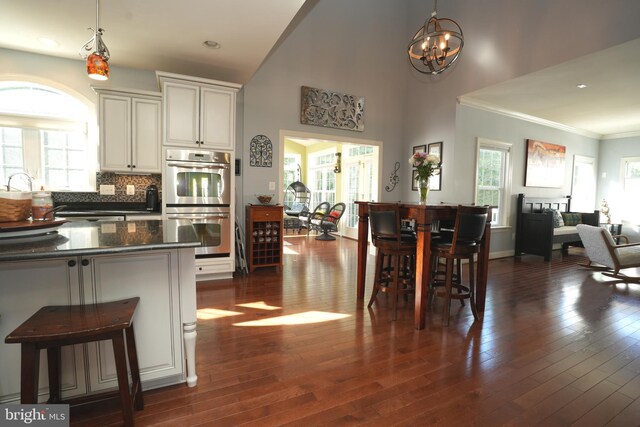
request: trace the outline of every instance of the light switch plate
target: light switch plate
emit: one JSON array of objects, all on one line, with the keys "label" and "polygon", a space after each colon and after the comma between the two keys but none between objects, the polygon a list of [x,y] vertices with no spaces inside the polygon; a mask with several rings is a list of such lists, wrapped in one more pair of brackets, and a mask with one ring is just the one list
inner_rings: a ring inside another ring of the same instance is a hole
[{"label": "light switch plate", "polygon": [[114,195],[115,193],[115,186],[113,185],[100,185],[100,195]]},{"label": "light switch plate", "polygon": [[273,191],[274,189],[275,191],[275,182],[269,182],[269,190]]},{"label": "light switch plate", "polygon": [[127,185],[126,188],[126,194],[129,195],[134,195],[135,193],[135,186],[133,185]]}]

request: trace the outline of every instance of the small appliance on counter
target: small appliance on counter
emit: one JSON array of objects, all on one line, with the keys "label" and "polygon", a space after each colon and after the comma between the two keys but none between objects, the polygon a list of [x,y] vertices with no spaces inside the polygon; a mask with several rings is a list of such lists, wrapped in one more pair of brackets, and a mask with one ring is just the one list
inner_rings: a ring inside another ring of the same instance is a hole
[{"label": "small appliance on counter", "polygon": [[156,185],[149,185],[146,190],[146,210],[155,212],[159,210],[159,198],[158,189]]}]

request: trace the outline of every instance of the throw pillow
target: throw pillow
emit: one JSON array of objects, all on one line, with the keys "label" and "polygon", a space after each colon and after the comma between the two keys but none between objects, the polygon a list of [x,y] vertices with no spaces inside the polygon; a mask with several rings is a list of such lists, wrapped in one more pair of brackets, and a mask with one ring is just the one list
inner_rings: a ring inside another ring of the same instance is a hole
[{"label": "throw pillow", "polygon": [[563,220],[563,217],[558,210],[549,208],[545,208],[544,210],[543,208],[543,213],[551,212],[553,216],[553,228],[557,228],[565,226],[565,224]]},{"label": "throw pillow", "polygon": [[566,226],[574,226],[582,223],[582,215],[579,213],[562,212],[562,217]]}]

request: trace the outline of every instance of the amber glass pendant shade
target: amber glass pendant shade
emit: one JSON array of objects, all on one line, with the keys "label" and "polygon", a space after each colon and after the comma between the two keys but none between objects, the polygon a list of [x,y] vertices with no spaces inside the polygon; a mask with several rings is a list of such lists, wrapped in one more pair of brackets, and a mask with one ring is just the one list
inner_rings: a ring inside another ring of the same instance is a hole
[{"label": "amber glass pendant shade", "polygon": [[88,76],[93,79],[98,80],[107,80],[109,76],[109,69],[108,62],[100,55],[96,53],[93,53],[87,57],[86,62],[86,67]]}]

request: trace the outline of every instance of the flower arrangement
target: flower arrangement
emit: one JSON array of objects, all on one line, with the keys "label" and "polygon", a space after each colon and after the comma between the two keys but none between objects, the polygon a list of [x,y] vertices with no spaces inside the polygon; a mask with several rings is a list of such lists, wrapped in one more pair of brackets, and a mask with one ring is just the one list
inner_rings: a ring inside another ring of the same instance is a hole
[{"label": "flower arrangement", "polygon": [[417,181],[427,181],[432,176],[440,173],[440,160],[439,156],[432,154],[428,154],[424,152],[416,152],[409,158],[409,162],[413,167],[417,168]]}]

